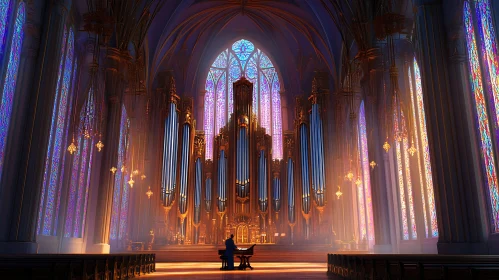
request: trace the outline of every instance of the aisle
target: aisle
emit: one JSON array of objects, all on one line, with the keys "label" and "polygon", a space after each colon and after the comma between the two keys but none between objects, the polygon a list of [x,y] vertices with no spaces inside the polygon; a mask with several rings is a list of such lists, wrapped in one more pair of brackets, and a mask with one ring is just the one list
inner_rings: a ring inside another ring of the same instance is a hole
[{"label": "aisle", "polygon": [[251,263],[255,270],[238,271],[240,270],[228,271],[220,271],[219,269],[221,264],[217,262],[180,262],[176,263],[160,263],[156,264],[156,272],[152,274],[140,277],[146,279],[205,279],[209,280],[222,279],[270,279],[274,280],[281,279],[328,279],[326,275],[327,267],[326,263],[289,262],[275,262]]}]

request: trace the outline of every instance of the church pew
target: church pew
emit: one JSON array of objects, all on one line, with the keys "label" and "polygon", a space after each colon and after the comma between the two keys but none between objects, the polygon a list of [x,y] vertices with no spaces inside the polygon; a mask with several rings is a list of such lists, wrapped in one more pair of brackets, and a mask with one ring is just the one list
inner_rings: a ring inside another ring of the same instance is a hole
[{"label": "church pew", "polygon": [[0,276],[5,276],[14,277],[17,279],[127,279],[154,272],[155,268],[155,254],[68,254],[64,255],[52,254],[38,254],[34,255],[0,255]]},{"label": "church pew", "polygon": [[372,255],[354,255],[328,254],[327,258],[328,264],[328,274],[331,279],[499,279],[499,256],[455,255],[404,255],[400,254]]}]

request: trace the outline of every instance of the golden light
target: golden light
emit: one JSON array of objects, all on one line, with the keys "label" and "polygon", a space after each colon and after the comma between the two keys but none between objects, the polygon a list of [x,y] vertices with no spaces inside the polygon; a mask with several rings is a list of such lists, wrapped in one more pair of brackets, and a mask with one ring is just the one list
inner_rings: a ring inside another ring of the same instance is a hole
[{"label": "golden light", "polygon": [[143,180],[146,178],[146,175],[142,174],[140,178]]},{"label": "golden light", "polygon": [[414,145],[413,141],[410,148],[408,148],[409,155],[410,154],[412,157],[417,151],[417,150],[414,146]]},{"label": "golden light", "polygon": [[102,152],[101,151],[104,146],[102,142],[101,141],[100,139],[97,144],[96,145],[96,146],[98,150],[98,152]]},{"label": "golden light", "polygon": [[74,143],[74,138],[73,140],[69,146],[68,146],[67,150],[71,155],[77,151],[77,148],[75,144]]},{"label": "golden light", "polygon": [[346,176],[346,178],[350,181],[354,180],[353,179],[354,175],[351,171],[349,171]]},{"label": "golden light", "polygon": [[153,195],[153,191],[152,193],[151,189],[149,185],[148,190],[146,193],[146,194],[148,198],[149,200],[152,195]]},{"label": "golden light", "polygon": [[370,165],[370,166],[374,171],[374,169],[377,165],[375,161],[371,161],[369,165]]},{"label": "golden light", "polygon": [[136,181],[134,181],[132,176],[130,176],[130,180],[128,181],[128,185],[129,184],[132,189],[133,187],[133,186],[135,182]]},{"label": "golden light", "polygon": [[126,172],[126,168],[125,165],[122,165],[121,170],[121,172],[125,173]]},{"label": "golden light", "polygon": [[358,186],[362,184],[362,179],[361,181],[360,177],[358,177],[355,182],[356,185]]},{"label": "golden light", "polygon": [[138,175],[139,174],[139,170],[137,169],[133,171],[133,175]]},{"label": "golden light", "polygon": [[112,167],[110,170],[114,175],[117,170],[117,168],[116,167]]},{"label": "golden light", "polygon": [[391,146],[390,145],[386,140],[385,142],[382,147],[383,147],[383,149],[387,152],[388,152]]},{"label": "golden light", "polygon": [[341,191],[340,186],[338,186],[338,191],[335,193],[337,197],[337,199],[341,199],[339,198],[341,197],[343,193]]}]

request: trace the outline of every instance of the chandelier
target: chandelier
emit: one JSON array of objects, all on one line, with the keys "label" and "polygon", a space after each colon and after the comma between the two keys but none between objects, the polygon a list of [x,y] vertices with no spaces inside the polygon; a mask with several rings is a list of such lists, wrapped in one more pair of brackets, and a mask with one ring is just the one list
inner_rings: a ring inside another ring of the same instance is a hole
[{"label": "chandelier", "polygon": [[148,198],[149,200],[150,198],[153,194],[153,193],[150,186],[148,188],[148,192],[147,190],[146,194]]},{"label": "chandelier", "polygon": [[373,171],[376,166],[377,165],[375,161],[371,161],[370,164],[369,164],[372,169]]},{"label": "chandelier", "polygon": [[417,150],[414,145],[414,143],[412,140],[411,146],[412,147],[408,148],[408,151],[411,156],[413,156],[417,151]]}]

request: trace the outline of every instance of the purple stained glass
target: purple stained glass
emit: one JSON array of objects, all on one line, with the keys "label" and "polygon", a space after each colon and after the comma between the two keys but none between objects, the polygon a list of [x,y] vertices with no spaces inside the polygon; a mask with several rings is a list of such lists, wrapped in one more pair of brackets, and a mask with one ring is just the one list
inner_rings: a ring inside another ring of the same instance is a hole
[{"label": "purple stained glass", "polygon": [[72,29],[70,29],[68,41],[68,46],[64,60],[64,69],[62,77],[60,99],[55,101],[59,104],[57,110],[52,113],[56,115],[54,133],[54,141],[51,159],[51,165],[50,174],[48,178],[48,185],[47,202],[45,212],[45,219],[43,233],[45,235],[50,235],[51,230],[53,227],[52,234],[55,234],[55,230],[57,229],[57,224],[52,224],[52,219],[56,216],[58,216],[56,211],[59,205],[59,200],[54,201],[60,197],[58,194],[59,184],[59,177],[64,172],[60,172],[63,165],[65,147],[63,142],[65,133],[65,126],[67,114],[69,84],[70,84],[73,61],[73,47],[74,35]]},{"label": "purple stained glass", "polygon": [[489,0],[475,0],[476,13],[482,45],[482,57],[487,67],[488,79],[490,82],[491,93],[494,104],[497,122],[499,126],[499,60],[495,32]]},{"label": "purple stained glass", "polygon": [[127,136],[128,124],[127,113],[123,104],[122,109],[120,125],[120,137],[118,149],[117,170],[114,176],[115,176],[113,199],[111,222],[111,227],[110,240],[116,240],[122,237],[120,230],[122,222],[121,221],[123,217],[122,214],[122,200],[124,196],[125,188],[127,188],[127,178],[126,173],[122,172],[121,167],[125,166],[125,156],[127,152],[127,143],[128,141]]},{"label": "purple stained glass", "polygon": [[[229,120],[231,114],[234,110],[233,91],[233,83],[244,76],[253,84],[253,103],[252,110],[256,119],[261,121],[259,125],[265,128],[268,134],[275,135],[273,145],[273,159],[282,157],[282,121],[280,103],[280,94],[271,92],[279,83],[275,69],[269,58],[262,52],[254,47],[252,43],[244,39],[238,41],[233,44],[230,50],[226,50],[220,54],[212,65],[208,74],[205,86],[204,128],[206,137],[206,159],[213,159],[213,144],[215,135],[219,133],[219,129],[225,126]],[[276,79],[275,86],[273,80],[275,75]]]},{"label": "purple stained glass", "polygon": [[0,0],[0,61],[2,60],[3,56],[3,52],[6,40],[5,39],[7,28],[11,2],[10,0]]},{"label": "purple stained glass", "polygon": [[78,187],[78,178],[80,167],[80,160],[81,156],[80,156],[82,149],[82,137],[79,138],[77,145],[77,150],[73,156],[73,163],[71,173],[69,195],[67,209],[65,227],[65,232],[64,237],[71,237],[71,232],[73,224],[74,216],[74,211],[75,203]]},{"label": "purple stained glass", "polygon": [[[0,107],[0,177],[1,179],[4,162],[5,149],[11,116],[13,105],[13,100],[15,92],[18,74],[20,54],[22,47],[24,34],[23,32],[23,28],[25,20],[25,6],[24,2],[21,2],[18,8],[13,31],[12,40],[5,77]],[[0,13],[9,13],[8,12],[9,3],[3,3],[3,0],[0,7]],[[4,19],[2,14],[0,14],[0,21],[5,21],[7,17],[6,14]],[[0,26],[4,31],[0,30],[0,32],[6,33],[5,32],[5,27]],[[4,35],[0,33],[0,39],[2,39]],[[8,11],[3,11],[4,8]]]},{"label": "purple stained glass", "polygon": [[205,95],[205,101],[204,110],[205,108],[204,117],[204,127],[206,138],[206,146],[205,159],[213,159],[213,149],[214,127],[214,105],[215,87],[213,79],[213,75],[209,72],[205,87],[206,92]]},{"label": "purple stained glass", "polygon": [[90,157],[87,170],[87,182],[85,188],[85,194],[83,208],[83,217],[81,221],[81,226],[80,235],[78,236],[83,237],[84,235],[85,226],[86,220],[86,215],[88,203],[89,190],[90,186],[91,178],[92,165],[93,161],[93,155],[94,147],[95,146],[91,145],[90,153]]},{"label": "purple stained glass", "polygon": [[273,64],[272,63],[268,57],[268,56],[263,53],[262,53],[260,57],[260,68],[273,68]]},{"label": "purple stained glass", "polygon": [[272,84],[272,106],[273,116],[272,114],[273,119],[272,150],[272,154],[274,159],[283,159],[282,144],[282,118],[281,113],[280,90],[280,85],[277,74],[275,72]]},{"label": "purple stained glass", "polygon": [[78,187],[79,185],[78,191],[76,195],[76,201],[75,218],[73,230],[73,237],[80,237],[78,235],[81,218],[82,204],[85,193],[86,182],[87,178],[87,174],[86,169],[90,167],[88,163],[88,155],[89,151],[93,145],[91,139],[85,139],[83,145],[81,156],[82,157],[78,180]]},{"label": "purple stained glass", "polygon": [[474,96],[477,113],[478,127],[480,132],[481,148],[482,155],[489,193],[490,204],[492,212],[493,228],[493,232],[499,232],[499,188],[496,171],[495,158],[492,142],[488,115],[487,110],[484,89],[482,82],[482,76],[479,58],[470,6],[466,0],[464,3],[464,19],[466,30],[467,47],[468,53],[470,72],[471,85]]},{"label": "purple stained glass", "polygon": [[[45,228],[45,223],[47,220],[47,218],[43,211],[48,202],[45,198],[46,198],[46,193],[48,188],[47,183],[49,178],[50,170],[50,166],[49,164],[51,159],[50,155],[52,154],[54,142],[54,131],[57,113],[56,114],[59,103],[56,101],[59,100],[60,92],[59,90],[60,88],[62,73],[64,69],[64,58],[66,51],[68,32],[67,28],[64,29],[61,51],[61,58],[59,64],[58,77],[56,87],[55,97],[54,101],[51,122],[51,127],[49,137],[49,145],[47,151],[47,155],[45,163],[44,172],[44,176],[42,188],[41,200],[39,211],[37,227],[37,233],[39,234],[50,235],[50,230]],[[42,233],[41,230],[41,225],[43,221],[44,225]],[[42,216],[44,219],[42,221]],[[47,217],[50,219],[52,217]]]},{"label": "purple stained glass", "polygon": [[226,73],[223,73],[217,83],[216,92],[217,101],[216,102],[216,120],[215,135],[218,135],[220,133],[220,129],[226,124],[226,94],[227,96],[226,89],[227,86],[226,81]]},{"label": "purple stained glass", "polygon": [[212,65],[212,67],[222,68],[226,68],[227,66],[228,60],[227,62],[228,57],[227,56],[228,50],[225,50],[217,57],[215,61]]},{"label": "purple stained glass", "polygon": [[266,129],[267,134],[270,134],[270,119],[271,115],[270,110],[270,87],[269,82],[265,75],[261,73],[260,74],[260,99],[261,97],[260,104],[260,126]]}]

